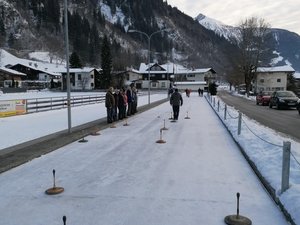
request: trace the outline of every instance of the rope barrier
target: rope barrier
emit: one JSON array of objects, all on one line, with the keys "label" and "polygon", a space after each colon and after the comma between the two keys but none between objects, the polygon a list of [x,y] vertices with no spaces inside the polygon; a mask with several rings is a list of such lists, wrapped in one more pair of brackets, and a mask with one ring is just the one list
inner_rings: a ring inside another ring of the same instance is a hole
[{"label": "rope barrier", "polygon": [[238,119],[239,117],[239,115],[235,117],[230,114],[228,110],[227,109],[227,114],[228,114],[230,118],[234,119]]},{"label": "rope barrier", "polygon": [[[254,131],[250,129],[250,128],[247,124],[245,120],[242,119],[242,120],[244,124],[247,128],[254,136],[258,138],[264,142],[274,146],[277,147],[281,148],[285,147],[283,145],[279,145],[266,140],[257,135]],[[291,150],[290,153],[292,157],[295,161],[298,166],[300,166],[300,162],[292,152]],[[228,109],[226,112],[226,113],[230,118],[234,119],[238,119],[239,117],[239,115],[235,117],[229,113]],[[224,109],[225,111],[226,106],[227,105],[223,102],[220,102],[221,105],[223,103],[223,107],[218,108],[223,111]],[[209,102],[211,106],[213,106],[212,102],[208,101]],[[215,108],[214,106],[213,108]]]},{"label": "rope barrier", "polygon": [[267,143],[277,147],[281,147],[282,149],[283,145],[279,145],[275,144],[263,139],[253,132],[249,127],[246,122],[242,119],[242,121],[243,121],[245,125],[252,134],[261,140]]},{"label": "rope barrier", "polygon": [[292,152],[292,150],[290,153],[298,165],[300,166],[300,163],[296,158]]}]

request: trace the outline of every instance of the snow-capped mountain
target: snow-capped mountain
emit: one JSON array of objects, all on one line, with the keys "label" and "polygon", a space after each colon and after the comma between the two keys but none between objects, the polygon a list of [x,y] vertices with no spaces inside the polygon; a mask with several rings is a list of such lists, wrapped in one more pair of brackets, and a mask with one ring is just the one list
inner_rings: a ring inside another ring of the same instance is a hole
[{"label": "snow-capped mountain", "polygon": [[195,19],[197,21],[203,26],[207,29],[213,31],[220,36],[222,36],[228,40],[229,41],[237,40],[239,35],[238,29],[235,27],[227,25],[221,22],[214,19],[208,17],[200,13]]},{"label": "snow-capped mountain", "polygon": [[[288,65],[293,67],[296,71],[300,71],[300,36],[296,33],[281,29],[271,28],[271,38],[269,41],[270,48],[274,48],[273,54],[269,62],[269,66],[279,66]],[[236,43],[239,38],[239,32],[237,27],[230,26],[216,20],[208,17],[200,13],[195,19],[197,21],[203,26],[207,29],[213,31],[218,35],[225,38],[232,43]]]}]

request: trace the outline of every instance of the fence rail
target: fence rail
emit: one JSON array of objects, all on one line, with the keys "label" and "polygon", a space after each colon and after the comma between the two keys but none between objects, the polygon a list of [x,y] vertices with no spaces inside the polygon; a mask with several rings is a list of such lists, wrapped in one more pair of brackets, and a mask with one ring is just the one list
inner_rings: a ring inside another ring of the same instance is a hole
[{"label": "fence rail", "polygon": [[[67,97],[63,96],[64,97],[51,97],[26,99],[27,103],[26,105],[26,109],[27,113],[32,113],[51,110],[58,109],[66,108],[67,106],[68,101]],[[74,96],[70,98],[70,103],[72,107],[77,106],[92,104],[100,103],[105,101],[105,95],[84,95],[80,96]]]}]

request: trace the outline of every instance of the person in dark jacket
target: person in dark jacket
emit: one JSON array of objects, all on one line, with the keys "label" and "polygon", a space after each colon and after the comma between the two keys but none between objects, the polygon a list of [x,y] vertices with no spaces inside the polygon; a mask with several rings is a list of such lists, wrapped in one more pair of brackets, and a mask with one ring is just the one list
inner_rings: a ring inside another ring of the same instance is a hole
[{"label": "person in dark jacket", "polygon": [[127,97],[127,102],[128,106],[127,111],[127,116],[131,116],[132,106],[132,100],[133,102],[132,94],[132,90],[130,85],[127,89],[126,93]]},{"label": "person in dark jacket", "polygon": [[132,103],[132,107],[131,114],[133,115],[137,112],[138,98],[137,91],[136,87],[132,87],[132,101],[133,99]]},{"label": "person in dark jacket", "polygon": [[105,106],[107,109],[107,123],[111,123],[113,122],[113,118],[115,105],[115,99],[113,93],[113,87],[110,87],[107,92],[106,94],[105,101]]},{"label": "person in dark jacket", "polygon": [[126,106],[125,100],[124,97],[124,90],[122,89],[120,89],[118,96],[118,102],[119,120],[121,120],[125,118]]},{"label": "person in dark jacket", "polygon": [[174,93],[171,95],[170,99],[170,103],[172,106],[173,110],[173,114],[174,120],[178,120],[180,106],[184,105],[183,104],[183,99],[180,93],[179,93],[177,88],[176,88]]},{"label": "person in dark jacket", "polygon": [[117,88],[113,94],[115,100],[114,111],[113,116],[113,120],[116,121],[119,119],[118,114],[118,104],[119,94],[119,90],[118,91]]}]

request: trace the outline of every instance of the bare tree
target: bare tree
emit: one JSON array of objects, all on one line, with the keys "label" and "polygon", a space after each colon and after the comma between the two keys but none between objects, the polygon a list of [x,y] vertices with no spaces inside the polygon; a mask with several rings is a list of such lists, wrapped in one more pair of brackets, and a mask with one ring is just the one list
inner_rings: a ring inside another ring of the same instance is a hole
[{"label": "bare tree", "polygon": [[85,75],[81,75],[77,82],[78,82],[78,85],[81,86],[81,87],[83,91],[87,89],[86,88],[89,82],[90,77],[89,73],[88,75],[84,74]]},{"label": "bare tree", "polygon": [[266,43],[267,35],[270,30],[270,26],[264,19],[260,19],[255,17],[251,17],[241,22],[239,26],[240,38],[238,45],[240,49],[240,58],[239,56],[240,61],[239,65],[240,67],[240,71],[243,73],[245,82],[247,95],[248,95],[251,87],[251,83],[253,80],[256,72],[256,68],[260,65],[258,65],[261,59],[262,54],[266,47]]}]

